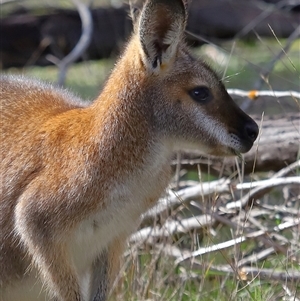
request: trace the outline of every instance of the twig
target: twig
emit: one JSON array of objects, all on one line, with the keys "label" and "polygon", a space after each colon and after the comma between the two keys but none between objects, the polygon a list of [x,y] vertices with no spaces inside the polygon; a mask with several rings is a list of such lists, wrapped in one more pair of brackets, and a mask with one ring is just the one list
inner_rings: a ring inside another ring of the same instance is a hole
[{"label": "twig", "polygon": [[278,91],[260,90],[262,91],[257,90],[253,90],[247,91],[239,89],[227,89],[228,93],[232,95],[235,95],[243,97],[247,97],[253,100],[254,100],[259,97],[264,96],[268,96],[277,98],[286,97],[292,97],[300,99],[300,92],[292,91]]},{"label": "twig", "polygon": [[[205,183],[201,183],[192,187],[185,188],[180,190],[176,192],[169,190],[166,197],[160,199],[155,207],[152,208],[142,215],[142,219],[153,218],[160,214],[166,210],[179,205],[198,198],[201,197],[206,197],[212,195],[212,194],[229,193],[231,192],[230,185],[230,180],[221,179],[219,180]],[[272,188],[276,186],[294,184],[300,184],[300,177],[289,177],[287,178],[274,178],[266,180],[259,181],[247,183],[240,183],[231,187],[232,189],[237,190],[245,190],[255,188],[250,192],[243,198],[241,200],[229,203],[226,206],[227,209],[241,208],[241,204],[247,203],[249,198],[254,198],[257,194],[257,193],[263,191],[261,190]]]},{"label": "twig", "polygon": [[92,35],[93,25],[91,13],[89,7],[85,4],[78,0],[73,0],[73,2],[76,6],[81,19],[82,25],[82,33],[80,38],[78,42],[71,52],[60,61],[52,55],[48,55],[46,58],[58,66],[59,72],[58,85],[63,85],[64,83],[67,71],[70,65],[78,59],[84,52],[89,45],[91,40]]},{"label": "twig", "polygon": [[295,169],[300,168],[300,160],[297,160],[297,161],[282,169],[273,175],[272,178],[277,178],[282,177],[291,172]]},{"label": "twig", "polygon": [[251,31],[264,20],[270,15],[274,12],[275,8],[274,6],[269,6],[262,10],[261,10],[260,14],[259,14],[250,22],[239,32],[235,35],[234,40],[235,40],[239,39],[247,34]]},{"label": "twig", "polygon": [[153,218],[159,214],[160,214],[166,210],[183,203],[200,197],[206,196],[217,193],[228,191],[229,184],[229,180],[221,179],[219,180],[205,183],[201,183],[192,187],[187,187],[189,188],[182,189],[175,193],[174,191],[170,190],[167,192],[167,196],[159,200],[156,206],[149,210],[144,214],[142,215],[142,219]]},{"label": "twig", "polygon": [[[289,300],[292,301],[300,301],[300,299],[296,297],[295,293],[292,293],[290,289],[284,284],[282,284],[282,286],[284,290],[286,293],[290,298]],[[287,300],[286,298],[285,300]]]},{"label": "twig", "polygon": [[266,209],[272,212],[280,212],[285,214],[298,216],[299,214],[299,209],[286,207],[287,206],[276,205],[260,204],[259,208],[260,207],[262,209]]},{"label": "twig", "polygon": [[277,178],[273,178],[273,177],[270,179],[252,182],[246,183],[240,183],[235,186],[236,189],[239,190],[249,189],[257,187],[261,188],[263,186],[272,187],[284,185],[295,184],[300,184],[300,177],[294,176],[296,177]]},{"label": "twig", "polygon": [[[299,37],[300,33],[300,24],[288,38],[285,45],[273,58],[269,63],[265,69],[265,70],[261,75],[257,82],[254,85],[255,92],[256,90],[260,90],[263,84],[267,77],[273,69],[277,61],[281,59],[284,55],[286,55],[290,48],[293,42]],[[241,106],[242,110],[247,110],[251,104],[251,100],[255,99],[257,97],[253,97],[246,95],[244,96],[248,96],[249,99],[244,102]],[[297,98],[299,98],[300,93],[296,92],[294,93],[293,91],[293,96]],[[269,96],[279,97],[283,97],[277,95],[281,95],[274,91],[274,94]],[[283,95],[286,96],[292,96],[291,94],[289,95]]]},{"label": "twig", "polygon": [[[266,234],[268,232],[261,230],[259,230],[233,239],[225,242],[210,246],[201,248],[196,251],[191,253],[191,255],[182,257],[177,259],[175,263],[176,265],[188,259],[201,255],[217,251],[233,246],[237,244],[240,244],[248,239],[257,238]],[[277,225],[279,226],[274,227],[272,231],[276,232],[284,230],[293,227],[297,226],[300,224],[300,220],[296,220],[296,221],[287,222]]]},{"label": "twig", "polygon": [[[268,76],[273,69],[277,61],[278,61],[285,55],[286,55],[290,48],[293,42],[299,37],[300,33],[300,24],[292,33],[287,39],[286,42],[285,46],[277,53],[269,63],[264,72],[262,73],[260,78],[254,86],[255,86],[255,89],[259,89],[261,88],[265,78]],[[276,35],[275,38],[277,38]]]},{"label": "twig", "polygon": [[175,261],[175,265],[176,265],[188,259],[198,256],[218,251],[240,244],[250,238],[257,238],[265,234],[265,232],[261,230],[258,231],[254,232],[253,232],[244,236],[241,236],[228,241],[206,247],[201,248],[196,251],[192,252],[190,255],[179,258]]},{"label": "twig", "polygon": [[[166,197],[162,198],[158,201],[157,205],[149,210],[141,216],[142,220],[155,217],[165,211],[173,207],[187,202],[200,197],[206,197],[213,194],[228,193],[230,192],[230,181],[228,180],[221,179],[219,180],[206,183],[201,183],[192,187],[185,188],[180,190],[176,193],[171,190],[168,191]],[[244,190],[248,189],[255,188],[244,197],[237,201],[226,204],[226,209],[230,209],[241,208],[243,204],[247,204],[248,199],[252,199],[264,190],[272,188],[276,186],[286,185],[291,184],[300,184],[300,177],[291,177],[287,178],[274,178],[266,180],[247,183],[240,183],[231,187],[235,190]],[[291,171],[291,168],[286,170],[287,171]]]},{"label": "twig", "polygon": [[[245,266],[240,269],[234,269],[229,265],[210,265],[209,267],[209,271],[214,272],[212,271],[227,273],[225,274],[230,274],[236,277],[237,275],[242,280],[249,281],[257,277],[261,279],[269,279],[287,282],[294,282],[300,280],[300,273],[298,270],[290,269],[280,271],[272,269],[267,269],[259,267],[249,267]],[[191,263],[186,263],[190,268],[207,270],[208,267],[196,260]],[[201,277],[201,275],[196,275],[193,277]]]},{"label": "twig", "polygon": [[[226,265],[207,265],[202,263],[196,259],[194,259],[190,262],[184,261],[179,264],[186,266],[190,269],[205,270],[209,269],[209,271],[214,272],[221,272],[232,275],[236,277],[237,276],[242,280],[250,280],[258,276],[262,279],[271,279],[276,280],[287,281],[291,282],[300,280],[300,272],[292,269],[288,270],[280,271],[272,269],[266,269],[259,267],[250,266],[245,266],[241,267],[241,265],[236,266]],[[162,252],[166,255],[172,257],[176,259],[180,258],[184,256],[188,257],[192,253],[187,250],[182,250],[172,245],[168,244],[164,244],[162,250],[161,248],[162,244],[157,246],[158,252]],[[262,259],[266,257],[272,253],[271,248],[261,252],[258,258]],[[199,277],[199,274],[194,274],[193,278],[195,277]]]},{"label": "twig", "polygon": [[[277,178],[276,178],[272,177],[271,179],[265,180],[265,184],[257,187],[256,188],[252,190],[239,200],[237,201],[231,202],[226,205],[226,209],[230,210],[233,209],[238,209],[244,207],[249,201],[253,201],[260,197],[263,194],[270,189],[276,187],[276,186],[289,185],[300,185],[300,177]],[[252,185],[255,185],[253,181]]]},{"label": "twig", "polygon": [[238,261],[237,266],[240,267],[248,264],[257,263],[257,262],[266,258],[270,255],[276,252],[274,248],[272,247],[265,249],[257,253],[255,253]]},{"label": "twig", "polygon": [[190,231],[195,229],[202,228],[209,225],[213,222],[213,218],[209,215],[203,215],[199,216],[196,216],[189,218],[184,219],[180,221],[169,220],[161,227],[158,226],[154,227],[148,227],[144,228],[133,234],[130,238],[130,243],[142,242],[150,238],[150,239],[162,237],[168,237],[176,233],[186,233]]},{"label": "twig", "polygon": [[183,249],[185,250],[179,248],[174,245],[168,244],[169,243],[166,243],[162,244],[156,244],[156,245],[160,251],[160,245],[164,246],[162,252],[166,255],[175,258],[179,258],[183,256],[186,256],[191,254],[191,251],[187,250]]},{"label": "twig", "polygon": [[[262,236],[259,240],[266,246],[271,247],[276,251],[286,255],[286,249],[282,245],[277,243],[272,239],[270,239],[270,237],[266,237]],[[254,225],[255,225],[256,228],[265,232],[268,232],[268,228],[262,225],[258,219],[251,216],[251,214],[252,210],[250,210],[246,213],[245,211],[241,211],[239,215],[241,216],[245,215],[244,216],[247,220],[247,222],[249,222]],[[277,236],[276,238],[283,243],[287,244],[288,242],[285,238],[273,232],[270,236],[273,238]],[[243,233],[247,233],[246,231],[248,230],[244,229],[243,228]]]}]

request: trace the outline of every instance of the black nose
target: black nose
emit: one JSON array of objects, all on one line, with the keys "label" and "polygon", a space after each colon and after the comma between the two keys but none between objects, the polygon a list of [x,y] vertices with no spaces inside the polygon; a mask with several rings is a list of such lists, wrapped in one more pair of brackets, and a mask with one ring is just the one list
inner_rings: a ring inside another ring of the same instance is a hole
[{"label": "black nose", "polygon": [[251,120],[252,121],[247,124],[245,129],[248,137],[252,142],[253,143],[256,139],[258,135],[259,131],[258,125],[253,121]]}]

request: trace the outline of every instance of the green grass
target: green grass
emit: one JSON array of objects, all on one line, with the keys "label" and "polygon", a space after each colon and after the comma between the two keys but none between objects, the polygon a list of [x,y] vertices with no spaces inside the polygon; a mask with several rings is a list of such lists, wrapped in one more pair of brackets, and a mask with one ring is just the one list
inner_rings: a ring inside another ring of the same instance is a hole
[{"label": "green grass", "polygon": [[[90,61],[78,63],[71,66],[68,71],[66,80],[65,87],[69,89],[80,96],[84,99],[88,99],[92,100],[98,95],[113,66],[114,60],[101,60],[99,61]],[[27,76],[34,77],[40,79],[44,81],[56,83],[58,76],[58,68],[55,66],[39,67],[35,66],[20,69],[14,68],[9,69],[4,71],[4,73],[13,74],[22,74]]]},{"label": "green grass", "polygon": [[[206,270],[182,268],[175,268],[169,258],[161,256],[155,259],[155,255],[150,255],[152,250],[147,250],[145,254],[132,258],[127,268],[123,273],[120,281],[110,299],[110,301],[119,301],[123,300],[132,301],[150,300],[154,301],[194,301],[198,300],[205,301],[227,301],[231,300],[252,301],[283,300],[285,294],[282,288],[284,283],[277,281],[273,281],[262,279],[258,276],[253,279],[250,274],[243,280],[233,275],[229,276],[224,273],[211,271],[208,264]],[[274,260],[278,268],[275,268],[273,263],[268,264],[276,270],[285,271],[285,266],[278,265],[278,259]],[[296,291],[300,292],[300,284],[286,284]],[[199,259],[206,263],[211,262],[206,258]],[[266,268],[265,262],[260,266]]]}]

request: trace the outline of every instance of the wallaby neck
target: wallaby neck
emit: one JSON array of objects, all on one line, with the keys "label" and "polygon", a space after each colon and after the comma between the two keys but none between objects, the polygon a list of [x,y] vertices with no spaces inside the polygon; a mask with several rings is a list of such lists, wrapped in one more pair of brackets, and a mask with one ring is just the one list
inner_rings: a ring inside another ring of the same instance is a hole
[{"label": "wallaby neck", "polygon": [[[138,55],[128,49],[127,50],[128,55],[123,56],[110,76],[102,92],[91,107],[94,113],[95,119],[94,129],[99,131],[100,135],[100,151],[113,160],[117,161],[118,166],[122,166],[122,170],[134,168],[140,164],[144,165],[149,158],[159,157],[159,161],[166,161],[170,158],[172,151],[169,146],[165,144],[162,137],[156,132],[153,117],[153,110],[152,101],[147,98],[148,82],[147,74],[138,58]],[[124,169],[124,163],[129,165]],[[129,43],[128,48],[132,47]]]}]

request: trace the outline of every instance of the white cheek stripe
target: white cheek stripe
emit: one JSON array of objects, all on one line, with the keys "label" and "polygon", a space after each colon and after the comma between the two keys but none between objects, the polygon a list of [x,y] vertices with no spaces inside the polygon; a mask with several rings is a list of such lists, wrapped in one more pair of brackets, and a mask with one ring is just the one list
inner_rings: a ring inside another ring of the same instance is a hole
[{"label": "white cheek stripe", "polygon": [[202,112],[198,110],[194,113],[196,114],[195,119],[196,124],[205,132],[216,140],[222,145],[232,147],[231,143],[231,139],[230,135],[224,127],[216,120],[206,115]]}]

